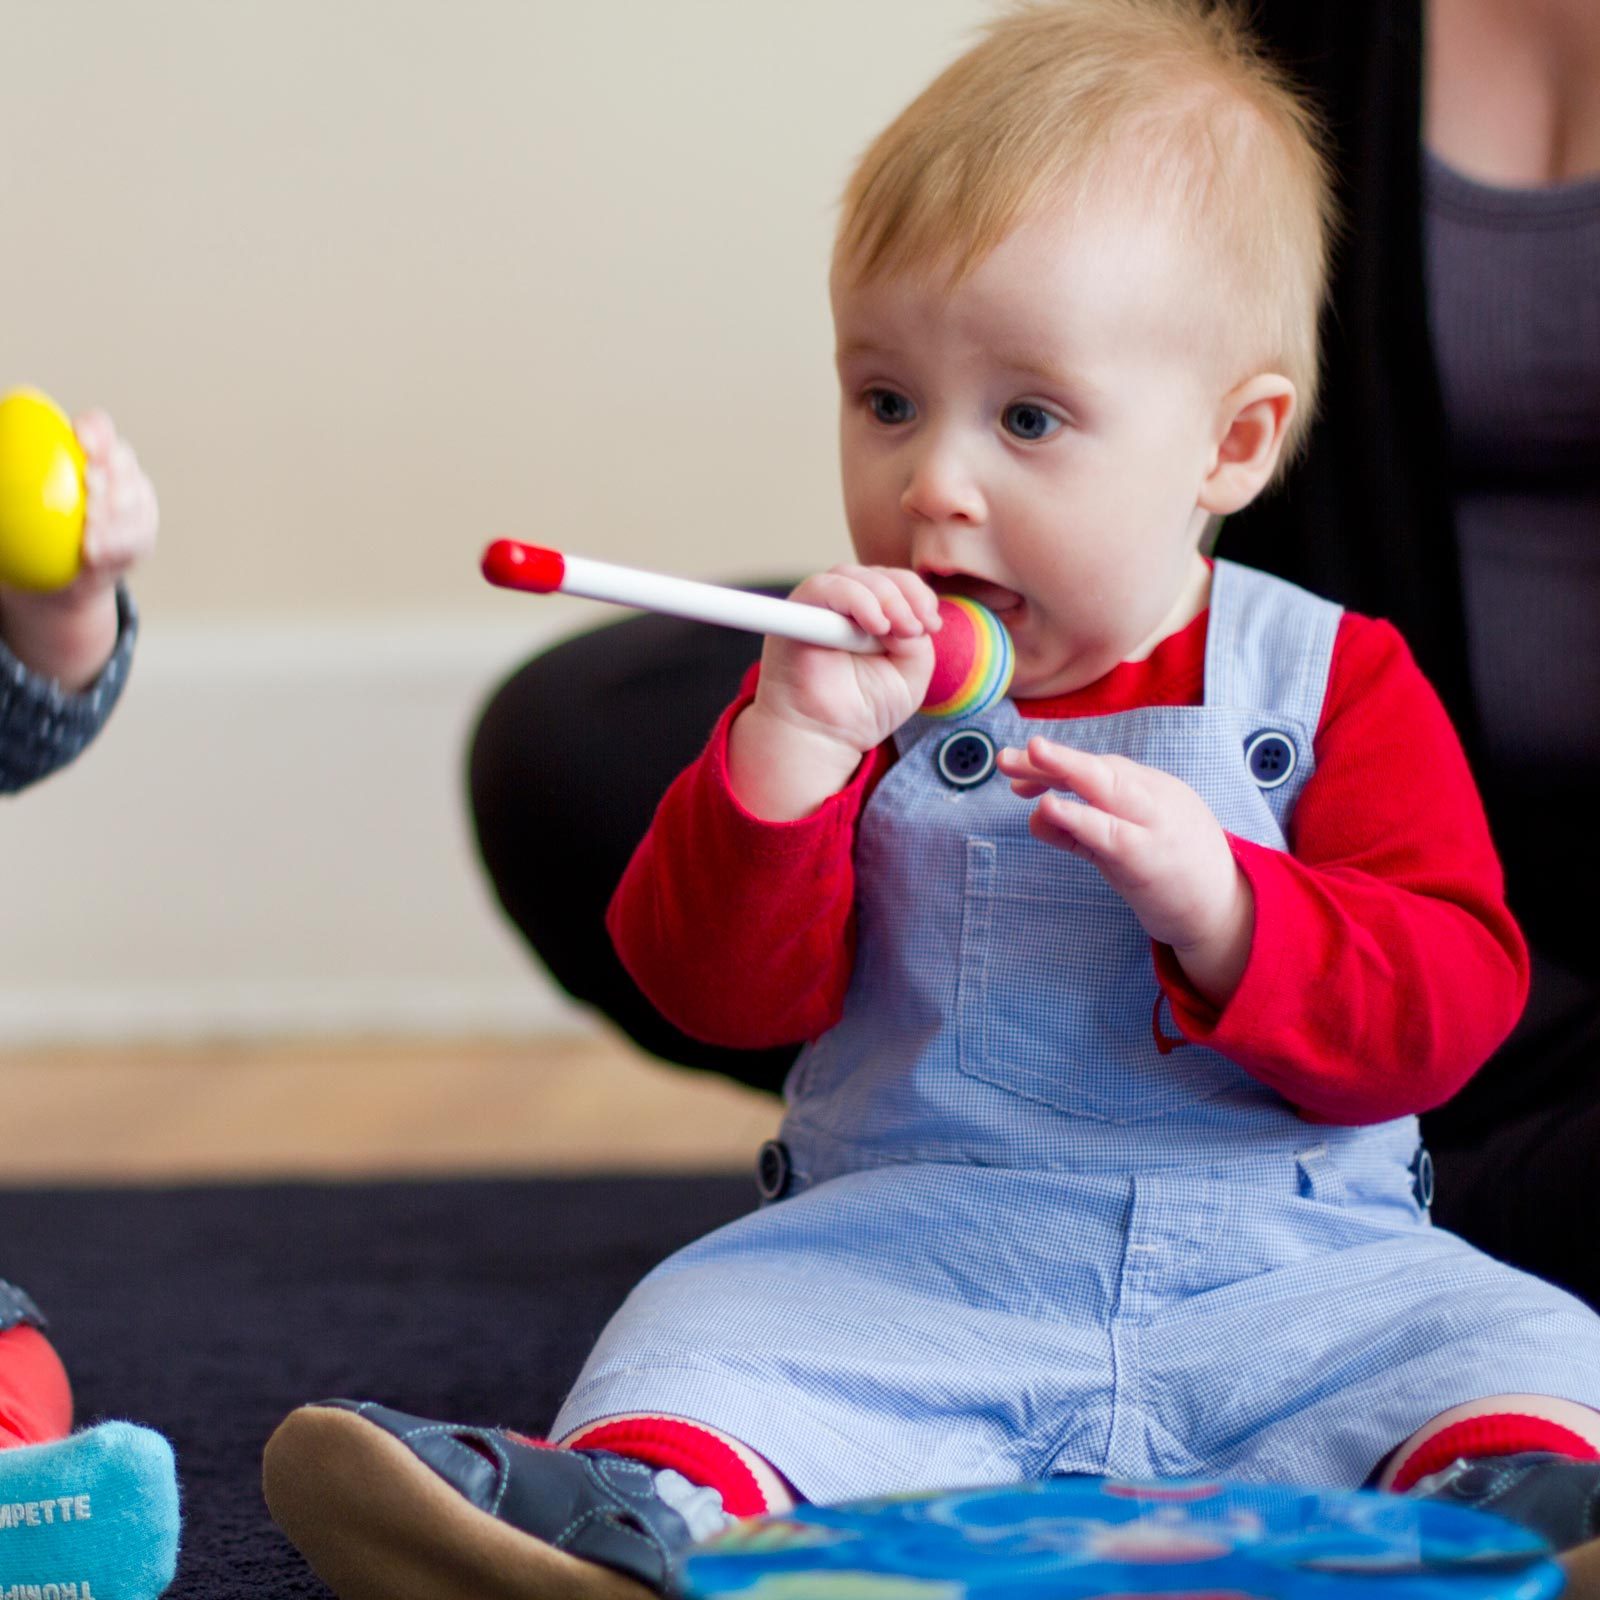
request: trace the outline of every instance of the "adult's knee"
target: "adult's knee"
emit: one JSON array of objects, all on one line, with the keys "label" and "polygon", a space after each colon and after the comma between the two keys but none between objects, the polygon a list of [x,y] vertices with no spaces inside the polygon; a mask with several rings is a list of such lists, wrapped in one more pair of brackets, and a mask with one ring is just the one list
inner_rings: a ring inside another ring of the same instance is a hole
[{"label": "adult's knee", "polygon": [[793,1051],[732,1052],[693,1041],[664,1021],[628,977],[612,950],[603,919],[610,896],[671,781],[694,759],[758,653],[759,638],[664,617],[646,616],[614,624],[569,640],[527,663],[494,691],[479,717],[468,756],[468,789],[480,855],[502,907],[558,983],[572,995],[598,1008],[645,1049],[667,1060],[720,1072],[757,1087],[777,1088]]}]

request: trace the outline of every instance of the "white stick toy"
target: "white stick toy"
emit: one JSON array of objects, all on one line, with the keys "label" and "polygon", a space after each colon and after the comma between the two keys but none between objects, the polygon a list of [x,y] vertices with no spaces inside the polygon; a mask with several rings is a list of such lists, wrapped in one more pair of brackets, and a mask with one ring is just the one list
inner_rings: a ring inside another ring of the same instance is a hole
[{"label": "white stick toy", "polygon": [[[483,576],[497,586],[537,593],[563,593],[863,654],[881,650],[879,642],[844,616],[820,607],[574,556],[504,538],[489,545],[482,559]],[[921,713],[946,718],[978,714],[1002,698],[1009,687],[1015,660],[1009,635],[990,611],[963,596],[940,599],[941,629],[933,635],[937,663]]]}]

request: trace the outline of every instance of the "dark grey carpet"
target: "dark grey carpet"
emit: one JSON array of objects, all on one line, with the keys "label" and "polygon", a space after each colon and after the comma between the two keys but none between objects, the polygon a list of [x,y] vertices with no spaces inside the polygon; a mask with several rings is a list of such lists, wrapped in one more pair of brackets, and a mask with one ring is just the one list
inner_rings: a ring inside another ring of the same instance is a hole
[{"label": "dark grey carpet", "polygon": [[648,1267],[678,1246],[752,1207],[755,1196],[749,1179],[716,1177],[243,1186],[142,1190],[0,1191],[0,1273],[28,1288],[52,1319],[51,1334],[75,1380],[80,1424],[118,1416],[159,1428],[175,1445],[185,1500],[185,1536],[175,1600],[326,1595],[268,1520],[259,1489],[259,1449],[277,1421],[299,1401],[341,1395],[374,1398],[427,1415],[543,1430],[607,1316]]}]

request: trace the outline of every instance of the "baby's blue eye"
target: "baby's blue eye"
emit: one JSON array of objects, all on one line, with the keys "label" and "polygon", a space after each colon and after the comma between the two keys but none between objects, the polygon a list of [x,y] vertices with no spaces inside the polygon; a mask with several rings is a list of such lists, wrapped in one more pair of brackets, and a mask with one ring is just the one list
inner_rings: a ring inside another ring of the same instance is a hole
[{"label": "baby's blue eye", "polygon": [[899,425],[912,420],[916,414],[915,407],[909,399],[898,392],[883,388],[873,388],[867,392],[866,398],[869,409],[876,420],[887,425]]},{"label": "baby's blue eye", "polygon": [[1019,439],[1033,441],[1049,437],[1063,425],[1061,420],[1043,407],[1032,403],[1022,402],[1007,406],[1002,419],[1005,429]]}]

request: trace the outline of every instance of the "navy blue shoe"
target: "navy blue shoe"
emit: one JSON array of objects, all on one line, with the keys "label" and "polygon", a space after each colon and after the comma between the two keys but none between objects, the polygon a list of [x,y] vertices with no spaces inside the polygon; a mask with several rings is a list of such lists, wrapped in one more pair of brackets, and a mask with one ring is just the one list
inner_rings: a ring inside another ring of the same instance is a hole
[{"label": "navy blue shoe", "polygon": [[1411,1495],[1492,1512],[1542,1535],[1556,1551],[1565,1551],[1600,1537],[1600,1461],[1582,1461],[1549,1452],[1531,1451],[1500,1456],[1460,1459],[1421,1480],[1407,1492]]},{"label": "navy blue shoe", "polygon": [[672,1593],[676,1560],[692,1543],[689,1524],[661,1495],[690,1488],[679,1476],[606,1452],[544,1448],[503,1429],[441,1423],[369,1403],[334,1400],[298,1408],[279,1426],[266,1447],[262,1480],[271,1515],[320,1577],[343,1600],[639,1600]]}]

